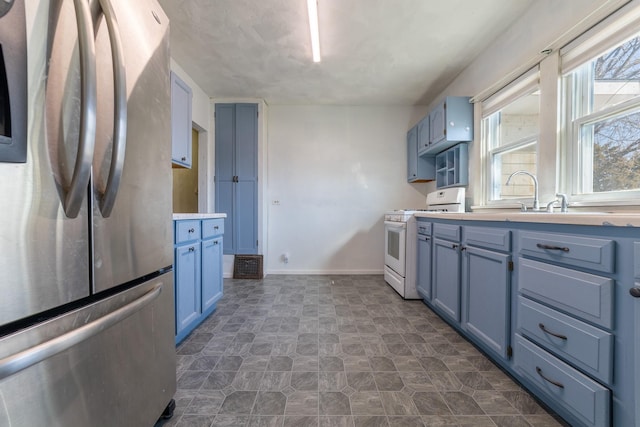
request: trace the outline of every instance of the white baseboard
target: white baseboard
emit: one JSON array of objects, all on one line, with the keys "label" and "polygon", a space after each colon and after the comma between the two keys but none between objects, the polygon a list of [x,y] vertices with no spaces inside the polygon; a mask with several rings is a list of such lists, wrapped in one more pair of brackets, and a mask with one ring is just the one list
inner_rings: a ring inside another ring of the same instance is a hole
[{"label": "white baseboard", "polygon": [[283,275],[382,275],[384,271],[383,269],[375,270],[271,270],[264,274]]}]

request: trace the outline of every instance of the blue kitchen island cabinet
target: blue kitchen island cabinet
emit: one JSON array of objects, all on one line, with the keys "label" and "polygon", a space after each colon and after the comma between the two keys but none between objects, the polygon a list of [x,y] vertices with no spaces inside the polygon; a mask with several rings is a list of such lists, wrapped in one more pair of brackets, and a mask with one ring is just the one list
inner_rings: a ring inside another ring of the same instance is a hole
[{"label": "blue kitchen island cabinet", "polygon": [[176,345],[185,339],[191,331],[205,320],[215,310],[217,302],[223,297],[222,251],[224,228],[224,221],[223,217],[209,218],[207,214],[197,215],[181,214],[173,217],[183,218],[191,216],[195,219],[180,219],[174,220],[175,239],[175,259],[174,266],[175,288],[175,323]]},{"label": "blue kitchen island cabinet", "polygon": [[[583,215],[562,214],[561,223],[553,223],[554,214],[441,214],[417,213],[418,223],[431,223],[434,237],[431,261],[433,283],[431,301],[421,293],[425,303],[478,348],[572,426],[607,427],[640,426],[640,291],[640,215],[617,218],[612,216],[594,219]],[[418,257],[417,271],[424,269],[425,257]],[[457,266],[456,251],[462,254]],[[456,316],[456,303],[461,308]]]}]

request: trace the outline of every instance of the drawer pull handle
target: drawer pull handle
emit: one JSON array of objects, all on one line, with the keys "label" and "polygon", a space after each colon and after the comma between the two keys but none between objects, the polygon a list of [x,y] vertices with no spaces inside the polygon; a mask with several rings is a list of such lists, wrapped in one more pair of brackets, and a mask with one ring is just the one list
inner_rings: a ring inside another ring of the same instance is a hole
[{"label": "drawer pull handle", "polygon": [[189,229],[188,228],[188,233],[194,233],[195,231],[195,229],[193,228]]},{"label": "drawer pull handle", "polygon": [[538,325],[541,330],[547,334],[548,334],[563,340],[567,340],[568,339],[567,336],[555,333],[550,331],[546,329],[545,325],[543,323],[539,323],[539,325]]},{"label": "drawer pull handle", "polygon": [[219,228],[219,226],[214,226],[214,230],[218,230]]},{"label": "drawer pull handle", "polygon": [[543,374],[542,369],[536,366],[536,371],[539,376],[546,381],[550,383],[559,388],[564,389],[564,385],[562,383],[552,380],[548,378]]},{"label": "drawer pull handle", "polygon": [[542,244],[538,243],[536,246],[541,249],[550,250],[557,250],[565,252],[569,252],[571,250],[567,247],[563,247],[550,245]]}]

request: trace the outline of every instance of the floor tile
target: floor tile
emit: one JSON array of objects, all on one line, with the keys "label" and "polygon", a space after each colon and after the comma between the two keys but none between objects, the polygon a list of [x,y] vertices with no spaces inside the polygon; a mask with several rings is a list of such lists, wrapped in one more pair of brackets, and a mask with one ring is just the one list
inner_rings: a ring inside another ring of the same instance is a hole
[{"label": "floor tile", "polygon": [[227,396],[224,401],[220,410],[220,414],[250,414],[252,408],[257,394],[255,391],[236,391]]},{"label": "floor tile", "polygon": [[387,415],[397,415],[401,416],[418,415],[418,412],[413,403],[410,396],[405,393],[399,392],[380,392],[380,394],[383,406]]},{"label": "floor tile", "polygon": [[285,415],[318,415],[318,392],[313,392],[297,391],[290,395],[287,399],[285,411]]},{"label": "floor tile", "polygon": [[257,394],[252,414],[257,415],[283,415],[285,410],[286,398],[281,392],[266,392],[262,391]]},{"label": "floor tile", "polygon": [[319,413],[323,415],[351,415],[351,411],[349,397],[340,392],[319,392]]}]

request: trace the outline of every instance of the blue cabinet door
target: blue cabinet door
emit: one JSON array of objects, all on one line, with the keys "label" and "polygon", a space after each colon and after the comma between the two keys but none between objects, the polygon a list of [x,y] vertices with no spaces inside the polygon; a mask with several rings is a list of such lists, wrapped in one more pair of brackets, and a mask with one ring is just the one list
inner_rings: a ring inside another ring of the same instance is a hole
[{"label": "blue cabinet door", "polygon": [[407,178],[408,182],[412,182],[417,179],[417,127],[413,127],[408,131],[407,136]]},{"label": "blue cabinet door", "polygon": [[507,348],[509,344],[511,303],[509,262],[512,256],[504,254],[472,247],[466,247],[466,254],[465,289],[467,302],[464,325],[465,329],[501,357],[507,358]]},{"label": "blue cabinet door", "polygon": [[430,125],[429,122],[429,116],[427,115],[418,123],[417,128],[417,147],[418,155],[424,154],[429,147],[429,137],[430,139],[429,130]]},{"label": "blue cabinet door", "polygon": [[191,323],[197,320],[201,312],[200,269],[201,254],[200,242],[180,246],[175,249],[175,272],[176,278],[175,282],[176,292],[176,336],[189,327]]},{"label": "blue cabinet door", "polygon": [[417,254],[418,264],[416,289],[418,293],[424,300],[431,301],[431,269],[432,255],[431,238],[430,236],[418,235]]},{"label": "blue cabinet door", "polygon": [[192,89],[173,72],[171,74],[171,111],[172,145],[172,162],[191,169],[192,161],[192,155],[191,151],[192,143]]},{"label": "blue cabinet door", "polygon": [[433,303],[441,312],[444,315],[454,322],[459,323],[460,317],[460,244],[436,238],[433,241],[432,274],[432,299]]},{"label": "blue cabinet door", "polygon": [[202,312],[204,313],[211,309],[223,295],[222,266],[222,249],[223,237],[219,237],[211,239],[202,240]]},{"label": "blue cabinet door", "polygon": [[257,118],[258,104],[215,104],[216,142],[215,146],[216,152],[215,160],[216,164],[216,211],[228,214],[224,224],[227,231],[224,241],[224,254],[256,254],[258,249],[257,226],[258,154],[257,150],[258,124]]}]

